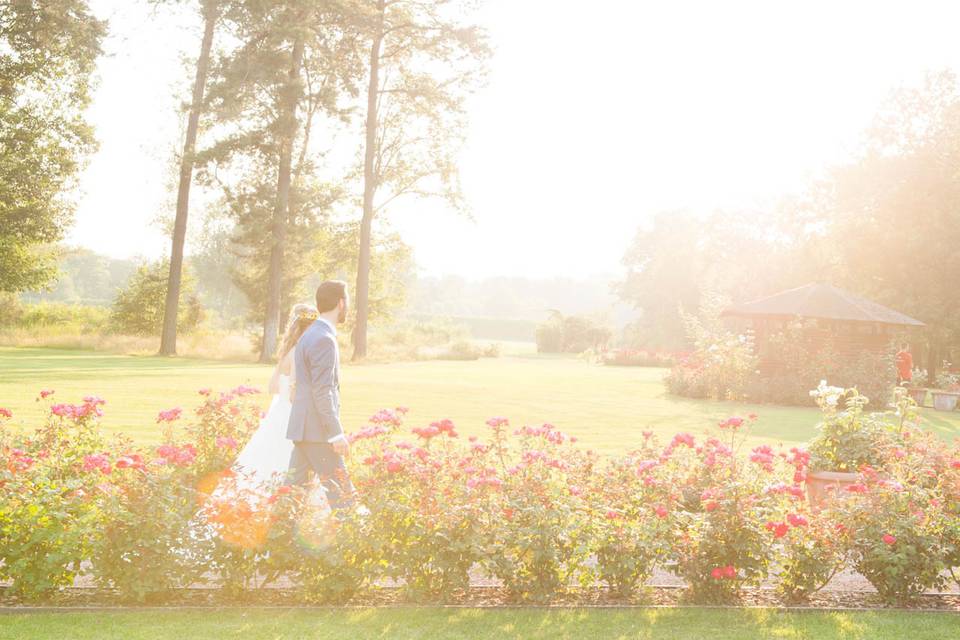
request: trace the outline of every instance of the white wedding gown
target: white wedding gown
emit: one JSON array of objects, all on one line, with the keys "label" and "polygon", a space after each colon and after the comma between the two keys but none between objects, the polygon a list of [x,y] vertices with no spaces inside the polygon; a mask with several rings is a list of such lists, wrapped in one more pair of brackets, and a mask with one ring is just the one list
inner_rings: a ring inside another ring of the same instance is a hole
[{"label": "white wedding gown", "polygon": [[258,488],[270,485],[280,485],[286,483],[294,443],[286,438],[287,426],[291,410],[290,391],[291,381],[288,375],[279,375],[279,392],[273,396],[271,404],[260,424],[240,453],[234,464],[234,470],[245,485]]},{"label": "white wedding gown", "polygon": [[[286,375],[279,375],[279,392],[273,396],[270,406],[256,430],[239,454],[232,468],[235,474],[229,483],[220,483],[211,497],[211,504],[225,499],[229,502],[232,496],[239,496],[255,508],[262,507],[264,498],[270,496],[277,487],[289,482],[290,476],[289,464],[294,445],[286,436],[288,422],[292,406],[290,399],[291,378]],[[322,484],[317,483],[307,489],[306,508],[297,524],[298,536],[302,543],[321,548],[331,543],[333,534],[328,522],[331,510]],[[219,535],[232,542],[245,546],[257,547],[264,542],[265,531],[248,531],[242,527],[224,529],[223,523],[216,525],[198,525],[196,536],[209,537]]]}]

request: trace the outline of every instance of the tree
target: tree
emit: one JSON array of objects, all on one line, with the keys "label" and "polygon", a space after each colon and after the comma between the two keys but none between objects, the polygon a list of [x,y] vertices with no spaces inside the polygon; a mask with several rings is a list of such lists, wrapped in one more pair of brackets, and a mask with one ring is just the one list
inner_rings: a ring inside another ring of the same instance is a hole
[{"label": "tree", "polygon": [[537,326],[536,333],[537,349],[539,353],[581,353],[589,349],[598,349],[606,346],[612,337],[612,332],[603,321],[583,316],[564,316],[559,310],[550,310],[550,315],[546,321]]},{"label": "tree", "polygon": [[[313,118],[320,112],[341,116],[344,112],[339,103],[342,95],[353,91],[352,84],[359,72],[355,30],[351,26],[351,14],[341,4],[299,0],[277,3],[264,0],[246,0],[233,3],[223,16],[239,46],[221,59],[215,69],[215,79],[208,93],[208,103],[224,135],[202,155],[206,176],[223,188],[228,209],[237,218],[236,239],[254,265],[246,272],[262,278],[256,286],[245,289],[264,301],[260,361],[272,360],[279,335],[284,296],[291,280],[285,275],[290,258],[287,244],[306,239],[299,232],[313,227],[328,215],[330,202],[324,195],[337,191],[318,181],[310,147]],[[223,178],[226,173],[234,177],[229,182]],[[229,167],[229,171],[219,172],[217,167]]]},{"label": "tree", "polygon": [[736,301],[745,301],[808,282],[817,271],[801,257],[806,246],[789,233],[790,207],[771,212],[721,211],[700,215],[687,211],[668,211],[656,215],[651,223],[638,231],[624,258],[627,276],[614,287],[622,299],[633,304],[641,315],[630,327],[631,338],[645,348],[686,348],[691,346],[681,319],[682,311],[696,309],[706,302],[708,297],[719,294]]},{"label": "tree", "polygon": [[[114,302],[111,318],[112,329],[121,334],[144,336],[155,336],[161,327],[165,306],[167,278],[169,266],[165,260],[154,263],[141,265],[126,287],[119,292]],[[187,304],[181,307],[178,319],[178,328],[183,331],[189,331],[197,327],[203,318],[202,308],[193,293],[194,281],[189,275],[182,282]]]},{"label": "tree", "polygon": [[[392,319],[396,310],[404,307],[407,301],[407,288],[415,270],[410,247],[404,243],[398,234],[381,232],[372,235],[370,260],[372,277],[369,282],[368,313],[371,321],[388,321]],[[359,225],[355,222],[330,227],[320,251],[311,259],[315,269],[315,282],[307,283],[314,286],[327,279],[338,279],[355,282],[358,267]],[[347,331],[352,331],[353,327],[348,318]]]},{"label": "tree", "polygon": [[815,210],[817,240],[829,243],[836,262],[836,271],[859,290],[883,303],[927,323],[927,366],[932,378],[948,345],[960,343],[960,297],[956,296],[960,259],[960,172],[960,87],[952,71],[929,76],[922,86],[895,91],[876,119],[859,159],[835,170]]},{"label": "tree", "polygon": [[[237,285],[235,279],[235,273],[243,268],[244,263],[234,250],[229,223],[210,216],[205,221],[200,233],[192,242],[194,249],[191,253],[189,262],[197,282],[197,295],[207,312],[209,318],[223,328],[242,329],[246,327],[251,310],[247,297]],[[262,320],[262,311],[255,316]]]},{"label": "tree", "polygon": [[[231,273],[234,284],[244,293],[253,316],[261,321],[267,314],[270,297],[265,285],[269,280],[275,257],[273,234],[264,232],[264,225],[269,224],[275,208],[275,185],[267,180],[256,182],[251,180],[244,184],[247,189],[235,191],[229,203],[230,216],[235,225],[230,233],[230,251],[237,257]],[[308,189],[306,185],[315,181],[302,177],[297,180],[298,188],[295,192],[290,213],[284,221],[283,265],[279,287],[278,317],[285,317],[292,306],[303,294],[301,286],[307,276],[317,270],[318,252],[329,258],[338,255],[336,248],[329,246],[331,231],[329,218],[332,205],[339,193],[325,184],[314,184],[315,189]],[[264,335],[261,331],[259,345],[261,354],[268,350],[263,345]]]},{"label": "tree", "polygon": [[216,24],[221,10],[222,0],[200,0],[200,7],[204,28],[199,55],[197,59],[192,97],[188,113],[188,122],[180,166],[175,219],[173,227],[169,274],[161,335],[160,355],[175,355],[185,240],[189,210],[189,196],[193,179],[194,155],[208,72]]},{"label": "tree", "polygon": [[628,271],[624,281],[615,286],[622,300],[632,303],[641,314],[634,329],[646,337],[648,347],[660,347],[679,348],[685,344],[685,336],[680,316],[681,308],[696,308],[700,299],[703,275],[705,270],[701,249],[703,221],[698,217],[686,212],[664,212],[656,216],[651,225],[638,231],[624,258]]},{"label": "tree", "polygon": [[66,247],[60,249],[59,273],[55,282],[50,284],[47,291],[24,292],[19,295],[24,302],[50,301],[76,304],[110,306],[118,290],[124,286],[136,270],[138,264],[132,259],[116,259],[97,254],[87,249]]},{"label": "tree", "polygon": [[376,215],[391,202],[402,196],[441,197],[455,207],[462,205],[454,156],[462,143],[465,95],[481,80],[485,60],[490,54],[484,33],[479,27],[462,23],[464,14],[474,3],[461,0],[438,0],[432,3],[413,0],[362,0],[368,12],[365,28],[368,51],[363,170],[363,190],[356,291],[356,323],[353,334],[354,358],[363,358],[367,351],[372,226]]},{"label": "tree", "polygon": [[91,14],[86,0],[46,0],[42,3],[21,0],[0,4],[0,291],[17,292],[45,286],[56,274],[56,253],[44,247],[60,239],[72,216],[72,206],[63,196],[71,188],[83,158],[95,148],[94,132],[83,117],[90,100],[91,78],[99,56],[106,25]]}]

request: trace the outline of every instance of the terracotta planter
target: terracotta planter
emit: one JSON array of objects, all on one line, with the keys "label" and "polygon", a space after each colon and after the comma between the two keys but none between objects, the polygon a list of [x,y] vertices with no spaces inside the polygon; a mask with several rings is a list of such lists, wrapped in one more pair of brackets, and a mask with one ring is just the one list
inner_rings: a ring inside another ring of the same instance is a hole
[{"label": "terracotta planter", "polygon": [[925,404],[928,389],[924,388],[909,388],[908,392],[910,396],[917,404],[917,405],[922,407],[926,405]]},{"label": "terracotta planter", "polygon": [[860,477],[858,473],[822,471],[808,473],[806,478],[807,496],[811,506],[818,507],[822,505],[831,492],[844,490],[846,486],[859,482]]},{"label": "terracotta planter", "polygon": [[932,390],[934,409],[941,411],[953,411],[956,409],[960,396],[960,392],[945,391],[939,390]]}]

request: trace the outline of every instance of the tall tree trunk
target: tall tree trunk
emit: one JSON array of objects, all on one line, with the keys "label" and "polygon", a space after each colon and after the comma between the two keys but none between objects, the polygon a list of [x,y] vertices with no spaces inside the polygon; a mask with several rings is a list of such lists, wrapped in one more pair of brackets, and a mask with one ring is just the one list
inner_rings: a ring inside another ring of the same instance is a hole
[{"label": "tall tree trunk", "polygon": [[279,329],[284,251],[288,219],[292,161],[292,151],[298,125],[296,111],[301,92],[300,78],[304,49],[303,35],[298,35],[294,42],[288,81],[282,101],[282,123],[278,170],[277,193],[271,233],[273,242],[271,249],[268,275],[266,308],[263,328],[262,347],[259,359],[260,363],[267,363],[272,361],[277,348]]},{"label": "tall tree trunk", "polygon": [[370,269],[372,224],[374,216],[374,199],[376,192],[378,177],[375,173],[376,139],[378,124],[379,71],[383,34],[385,4],[384,0],[379,0],[378,5],[379,14],[377,29],[371,44],[369,64],[370,72],[367,96],[367,110],[365,126],[366,139],[365,143],[363,209],[360,231],[356,292],[356,320],[353,336],[353,360],[362,359],[367,355],[367,335],[369,311],[369,276]]},{"label": "tall tree trunk", "polygon": [[208,2],[203,4],[204,30],[200,53],[197,61],[195,81],[192,94],[192,101],[188,117],[188,123],[181,161],[174,227],[173,231],[170,263],[160,349],[160,355],[176,355],[177,327],[185,240],[189,208],[189,199],[194,163],[194,155],[199,121],[209,67],[209,61],[217,18],[216,2]]}]

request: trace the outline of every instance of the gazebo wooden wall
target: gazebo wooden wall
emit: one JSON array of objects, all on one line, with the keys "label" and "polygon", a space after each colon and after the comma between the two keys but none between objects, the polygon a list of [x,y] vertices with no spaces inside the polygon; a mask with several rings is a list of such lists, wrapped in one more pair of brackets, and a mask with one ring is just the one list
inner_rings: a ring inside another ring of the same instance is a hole
[{"label": "gazebo wooden wall", "polygon": [[[806,349],[812,353],[817,353],[821,350],[829,350],[835,355],[841,358],[855,358],[865,353],[880,355],[888,354],[898,341],[905,336],[904,328],[888,324],[818,319],[802,319],[800,332]],[[795,318],[754,317],[747,320],[753,334],[755,348],[759,361],[759,371],[764,374],[776,373],[782,370],[785,363],[779,360],[770,344],[770,339],[778,333],[785,333],[792,322],[797,322]]]}]

